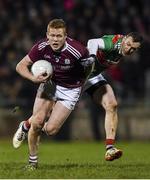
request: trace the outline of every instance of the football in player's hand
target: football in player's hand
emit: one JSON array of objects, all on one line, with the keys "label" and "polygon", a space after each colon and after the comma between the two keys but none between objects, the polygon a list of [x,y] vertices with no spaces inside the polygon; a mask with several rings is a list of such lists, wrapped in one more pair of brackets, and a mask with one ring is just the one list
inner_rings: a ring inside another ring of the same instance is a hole
[{"label": "football in player's hand", "polygon": [[34,62],[31,68],[31,71],[33,75],[37,77],[38,76],[42,74],[43,75],[48,76],[46,75],[51,76],[52,76],[53,71],[53,67],[52,67],[51,63],[45,60],[39,60],[35,62]]}]

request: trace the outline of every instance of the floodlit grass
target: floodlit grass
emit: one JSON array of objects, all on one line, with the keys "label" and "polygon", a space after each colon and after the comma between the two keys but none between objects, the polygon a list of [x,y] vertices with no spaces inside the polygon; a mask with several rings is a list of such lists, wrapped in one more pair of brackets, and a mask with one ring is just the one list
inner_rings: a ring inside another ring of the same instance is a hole
[{"label": "floodlit grass", "polygon": [[131,143],[126,142],[116,144],[124,151],[124,155],[121,159],[111,162],[106,162],[104,159],[105,148],[103,143],[87,142],[70,142],[66,143],[58,142],[57,143],[47,142],[48,143],[43,142],[40,144],[39,159],[39,168],[36,170],[31,172],[24,170],[24,166],[27,164],[28,158],[28,148],[26,143],[20,149],[14,150],[10,141],[0,141],[0,178],[9,178],[26,179],[30,178],[38,179],[42,179],[46,178],[51,179],[80,179],[78,178],[87,179],[104,179],[108,178],[115,179],[119,178],[122,179],[134,179],[138,178],[141,179],[150,178],[150,154],[149,156],[150,148],[150,143],[138,142]]}]

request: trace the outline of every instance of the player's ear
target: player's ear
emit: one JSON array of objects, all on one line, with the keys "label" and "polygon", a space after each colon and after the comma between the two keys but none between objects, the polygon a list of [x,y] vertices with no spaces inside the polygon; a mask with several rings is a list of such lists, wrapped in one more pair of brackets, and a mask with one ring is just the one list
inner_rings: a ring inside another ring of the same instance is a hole
[{"label": "player's ear", "polygon": [[126,34],[124,37],[124,41],[127,37],[127,36]]},{"label": "player's ear", "polygon": [[65,38],[67,38],[67,33],[65,33]]},{"label": "player's ear", "polygon": [[125,35],[122,40],[123,43],[126,39],[128,37],[126,36],[128,35]]}]

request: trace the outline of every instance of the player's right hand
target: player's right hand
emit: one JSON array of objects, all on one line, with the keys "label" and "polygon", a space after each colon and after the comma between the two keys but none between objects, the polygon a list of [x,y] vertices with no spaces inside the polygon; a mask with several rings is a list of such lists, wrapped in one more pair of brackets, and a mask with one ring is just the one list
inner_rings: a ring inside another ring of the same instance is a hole
[{"label": "player's right hand", "polygon": [[35,83],[41,83],[45,82],[50,78],[48,74],[44,73],[42,74],[37,76],[33,76],[32,81]]}]

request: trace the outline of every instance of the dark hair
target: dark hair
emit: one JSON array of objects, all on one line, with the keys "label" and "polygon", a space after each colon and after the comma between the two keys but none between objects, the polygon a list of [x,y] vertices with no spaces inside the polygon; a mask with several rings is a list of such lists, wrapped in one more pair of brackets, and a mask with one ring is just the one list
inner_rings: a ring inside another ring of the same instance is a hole
[{"label": "dark hair", "polygon": [[131,32],[128,34],[127,35],[128,38],[129,36],[132,37],[134,42],[139,42],[141,45],[143,42],[143,37],[137,32]]}]

